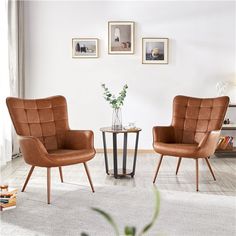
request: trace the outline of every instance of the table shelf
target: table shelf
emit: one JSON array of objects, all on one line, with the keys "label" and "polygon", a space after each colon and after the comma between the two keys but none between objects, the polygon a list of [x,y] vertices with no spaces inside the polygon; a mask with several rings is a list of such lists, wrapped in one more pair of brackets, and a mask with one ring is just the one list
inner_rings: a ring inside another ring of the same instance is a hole
[{"label": "table shelf", "polygon": [[236,107],[236,104],[229,104],[229,107]]},{"label": "table shelf", "polygon": [[236,130],[236,124],[225,124],[222,126],[222,130]]},{"label": "table shelf", "polygon": [[229,156],[236,157],[236,147],[233,147],[233,149],[217,150],[215,151],[215,155],[218,156]]},{"label": "table shelf", "polygon": [[[233,147],[233,149],[217,150],[215,151],[215,155],[218,156],[223,156],[221,157],[225,156],[236,157],[236,147]],[[236,124],[232,123],[230,124],[223,124],[222,129],[222,131],[235,131],[236,129]],[[229,108],[236,108],[236,103],[231,103],[230,105],[229,103]]]}]

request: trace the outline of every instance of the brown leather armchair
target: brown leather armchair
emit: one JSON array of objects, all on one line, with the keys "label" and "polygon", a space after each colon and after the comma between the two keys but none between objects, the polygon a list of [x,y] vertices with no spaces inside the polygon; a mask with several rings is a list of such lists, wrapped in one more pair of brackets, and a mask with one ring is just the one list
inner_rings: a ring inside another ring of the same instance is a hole
[{"label": "brown leather armchair", "polygon": [[22,99],[11,97],[7,98],[6,101],[12,121],[19,138],[20,148],[27,164],[32,165],[21,192],[24,191],[30,178],[35,166],[47,168],[47,200],[50,205],[50,174],[51,167],[59,167],[61,182],[63,182],[62,166],[83,163],[92,191],[94,192],[92,181],[90,177],[89,171],[86,163],[94,157],[96,153],[93,144],[94,135],[92,131],[80,131],[70,130],[68,122],[67,106],[66,99],[62,96],[56,96],[43,99]]},{"label": "brown leather armchair", "polygon": [[220,134],[220,132],[225,115],[229,102],[229,98],[226,96],[215,98],[209,98],[203,99],[184,96],[175,96],[173,103],[173,114],[171,126],[165,127],[157,126],[153,128],[153,147],[155,151],[161,155],[154,177],[153,182],[154,184],[164,155],[179,157],[177,165],[176,174],[177,175],[182,158],[193,158],[196,162],[196,191],[198,191],[198,158],[204,158],[215,181],[216,180],[208,159],[215,151]]}]

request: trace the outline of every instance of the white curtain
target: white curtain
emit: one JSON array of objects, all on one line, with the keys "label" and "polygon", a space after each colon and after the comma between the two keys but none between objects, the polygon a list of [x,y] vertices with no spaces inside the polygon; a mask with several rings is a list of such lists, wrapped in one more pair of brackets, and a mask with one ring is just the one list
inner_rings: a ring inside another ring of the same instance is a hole
[{"label": "white curtain", "polygon": [[[9,59],[9,68],[10,90],[10,95],[15,97],[19,97],[24,98],[24,29],[24,20],[23,15],[24,17],[23,7],[24,1],[12,0],[8,0],[8,37]],[[18,156],[19,152],[19,146],[16,133],[13,127],[12,129],[12,146],[13,156]]]},{"label": "white curtain", "polygon": [[0,166],[5,165],[7,161],[11,160],[12,154],[12,144],[11,123],[10,118],[7,109],[5,100],[7,96],[10,96],[10,91],[9,68],[9,64],[8,57],[9,59],[8,42],[8,1],[2,0],[0,3],[0,63],[1,67],[0,72],[0,125]]},{"label": "white curtain", "polygon": [[8,38],[9,56],[10,84],[11,96],[20,97],[24,97],[24,30],[23,7],[24,1],[12,0],[8,0]]},{"label": "white curtain", "polygon": [[19,152],[19,146],[16,135],[9,116],[5,101],[7,96],[24,97],[24,42],[23,38],[24,34],[23,29],[23,1],[11,0],[0,0],[0,63],[1,67],[0,74],[0,106],[1,110],[0,115],[0,165],[4,165],[13,158],[11,156],[18,156]]}]

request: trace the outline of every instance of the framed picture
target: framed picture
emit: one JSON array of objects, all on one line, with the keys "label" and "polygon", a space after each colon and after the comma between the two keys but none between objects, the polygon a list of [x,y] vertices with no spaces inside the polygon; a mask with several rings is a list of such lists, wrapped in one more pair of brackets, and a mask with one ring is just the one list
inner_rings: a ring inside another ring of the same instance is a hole
[{"label": "framed picture", "polygon": [[168,64],[168,38],[142,38],[142,63],[145,64]]},{"label": "framed picture", "polygon": [[108,53],[111,54],[133,54],[134,52],[134,22],[130,21],[112,21],[108,22]]},{"label": "framed picture", "polygon": [[72,41],[72,58],[98,58],[98,43],[99,39],[95,38],[73,38]]}]

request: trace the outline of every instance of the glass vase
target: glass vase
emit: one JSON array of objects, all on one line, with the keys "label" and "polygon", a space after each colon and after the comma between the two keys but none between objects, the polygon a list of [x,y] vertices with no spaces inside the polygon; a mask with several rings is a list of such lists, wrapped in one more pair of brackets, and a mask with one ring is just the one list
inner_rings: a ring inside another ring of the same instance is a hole
[{"label": "glass vase", "polygon": [[122,130],[122,116],[121,109],[119,108],[115,108],[113,109],[112,122],[112,129],[115,130]]}]

